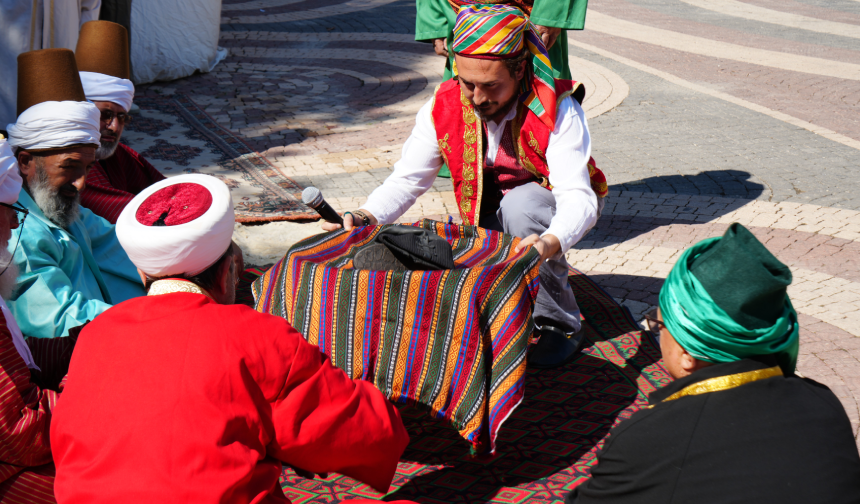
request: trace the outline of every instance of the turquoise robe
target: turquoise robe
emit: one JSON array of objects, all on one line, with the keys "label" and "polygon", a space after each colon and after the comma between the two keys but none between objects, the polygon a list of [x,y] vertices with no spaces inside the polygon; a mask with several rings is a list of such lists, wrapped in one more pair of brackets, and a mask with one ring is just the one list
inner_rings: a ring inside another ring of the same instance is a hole
[{"label": "turquoise robe", "polygon": [[8,304],[24,335],[28,337],[50,338],[68,335],[68,330],[93,319],[113,305],[134,297],[146,295],[138,273],[117,239],[114,226],[82,206],[80,216],[67,231],[47,219],[26,191],[21,190],[18,202],[30,211],[24,224],[13,231],[8,250],[13,250],[20,235],[20,244],[14,254],[14,261],[19,268],[17,287]]}]

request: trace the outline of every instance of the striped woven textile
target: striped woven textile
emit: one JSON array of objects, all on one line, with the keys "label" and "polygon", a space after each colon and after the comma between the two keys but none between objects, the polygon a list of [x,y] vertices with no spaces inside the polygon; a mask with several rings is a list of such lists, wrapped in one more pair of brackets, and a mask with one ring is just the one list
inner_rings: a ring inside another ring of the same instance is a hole
[{"label": "striped woven textile", "polygon": [[316,345],[353,379],[369,380],[393,402],[426,405],[433,416],[450,421],[477,453],[493,453],[498,428],[523,399],[526,350],[534,327],[531,314],[538,287],[539,255],[532,249],[514,254],[518,238],[484,229],[425,220],[417,224],[446,238],[452,246],[457,269],[440,271],[373,271],[352,269],[352,257],[388,226],[364,227],[318,235],[299,242],[252,286],[257,311],[285,317],[310,343]]},{"label": "striped woven textile", "polygon": [[15,347],[4,316],[0,312],[0,394],[3,398],[0,404],[0,503],[55,503],[53,493],[54,470],[49,440],[50,419],[64,384],[64,378],[76,337],[46,339],[29,338],[28,342],[35,362],[44,372],[40,375],[34,372],[32,376],[45,378],[57,391],[41,387],[31,378],[31,373]]},{"label": "striped woven textile", "polygon": [[0,483],[0,503],[5,504],[56,504],[54,493],[55,467],[53,463],[43,465],[18,472],[8,479]]}]

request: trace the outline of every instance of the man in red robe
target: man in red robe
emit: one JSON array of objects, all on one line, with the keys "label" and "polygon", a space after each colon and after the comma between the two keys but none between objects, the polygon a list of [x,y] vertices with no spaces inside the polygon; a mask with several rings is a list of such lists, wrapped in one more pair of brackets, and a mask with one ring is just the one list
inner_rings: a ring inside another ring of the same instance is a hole
[{"label": "man in red robe", "polygon": [[5,139],[0,136],[0,297],[0,406],[0,499],[0,503],[54,503],[53,491],[54,471],[49,440],[49,429],[53,410],[63,386],[60,379],[64,376],[75,340],[73,336],[53,339],[31,338],[29,347],[3,298],[8,298],[16,285],[18,269],[12,261],[12,253],[7,249],[13,229],[18,228],[26,215],[26,210],[15,206],[22,184],[15,158]]},{"label": "man in red robe", "polygon": [[165,177],[138,153],[120,142],[125,125],[131,121],[130,110],[134,94],[134,85],[129,79],[129,55],[127,30],[121,25],[107,21],[90,21],[82,26],[76,49],[76,60],[86,97],[98,107],[101,113],[101,141],[96,153],[97,161],[87,174],[86,187],[81,193],[81,202],[85,207],[114,224],[123,209],[139,192]]},{"label": "man in red robe", "polygon": [[203,175],[182,175],[157,183],[141,192],[123,211],[117,223],[118,236],[148,288],[148,296],[115,305],[84,328],[69,370],[68,384],[50,431],[57,472],[55,491],[59,503],[246,502],[263,503],[288,502],[278,483],[283,464],[311,473],[340,472],[383,492],[387,491],[408,438],[396,409],[369,382],[352,381],[283,319],[233,304],[237,277],[231,244],[234,215],[228,187],[217,179]]}]

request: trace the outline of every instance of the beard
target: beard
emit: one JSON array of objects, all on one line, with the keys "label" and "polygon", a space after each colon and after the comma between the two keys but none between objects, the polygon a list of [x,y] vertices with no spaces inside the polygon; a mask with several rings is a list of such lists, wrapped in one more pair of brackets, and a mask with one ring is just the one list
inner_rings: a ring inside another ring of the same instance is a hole
[{"label": "beard", "polygon": [[114,142],[100,142],[99,146],[95,152],[95,156],[96,160],[102,160],[111,157],[115,152],[120,141],[118,137]]},{"label": "beard", "polygon": [[469,100],[470,101],[475,114],[485,123],[489,121],[493,120],[490,115],[495,115],[502,111],[506,114],[514,103],[518,98],[518,94],[515,93],[513,97],[500,107],[492,114],[488,115],[483,113],[475,104],[473,101]]},{"label": "beard", "polygon": [[0,276],[0,296],[5,300],[9,300],[14,291],[17,284],[18,271],[18,266],[13,263],[13,255],[8,249],[8,240],[0,249],[0,271],[7,268]]},{"label": "beard", "polygon": [[59,189],[50,186],[47,175],[43,167],[36,165],[35,176],[32,181],[28,181],[28,188],[31,196],[44,215],[55,224],[66,229],[77,219],[80,213],[80,193],[76,191],[74,197],[67,197],[59,193]]}]

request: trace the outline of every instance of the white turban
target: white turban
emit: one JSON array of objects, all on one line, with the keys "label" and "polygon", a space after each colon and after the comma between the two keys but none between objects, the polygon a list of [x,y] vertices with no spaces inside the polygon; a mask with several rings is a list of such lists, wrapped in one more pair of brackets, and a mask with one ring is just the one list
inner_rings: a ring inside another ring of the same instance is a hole
[{"label": "white turban", "polygon": [[101,73],[81,71],[79,72],[84,91],[88,100],[93,101],[106,101],[114,103],[120,106],[127,112],[130,110],[134,95],[135,89],[133,83],[127,79],[123,79]]},{"label": "white turban", "polygon": [[229,189],[224,183],[212,176],[200,174],[189,174],[171,177],[142,190],[124,209],[116,222],[116,233],[119,241],[133,263],[148,276],[155,278],[176,275],[196,275],[212,265],[230,248],[235,219],[233,204]]},{"label": "white turban", "polygon": [[19,173],[18,164],[10,146],[4,138],[0,134],[0,202],[10,204],[17,202],[22,184],[22,179]]},{"label": "white turban", "polygon": [[47,101],[32,106],[19,115],[16,123],[7,125],[10,145],[15,148],[34,149],[50,149],[66,147],[78,144],[89,144],[98,145],[100,140],[100,111],[93,103],[72,101]]}]

